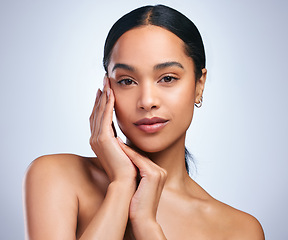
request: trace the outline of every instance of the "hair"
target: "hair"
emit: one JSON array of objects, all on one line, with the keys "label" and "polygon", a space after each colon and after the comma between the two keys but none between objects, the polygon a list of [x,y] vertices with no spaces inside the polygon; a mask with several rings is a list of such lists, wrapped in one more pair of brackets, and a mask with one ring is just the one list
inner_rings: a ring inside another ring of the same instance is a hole
[{"label": "hair", "polygon": [[[162,5],[149,6],[151,5],[138,8],[122,16],[111,28],[107,36],[104,48],[104,52],[103,63],[106,73],[108,72],[108,68],[113,48],[118,39],[126,32],[134,28],[135,28],[147,25],[152,25],[161,27],[173,33],[181,39],[184,43],[184,49],[187,56],[192,58],[194,64],[196,81],[202,77],[202,69],[205,68],[205,62],[206,62],[204,46],[201,36],[197,28],[191,20],[175,9]],[[188,158],[193,158],[185,146],[185,164],[188,174],[189,172]]]}]

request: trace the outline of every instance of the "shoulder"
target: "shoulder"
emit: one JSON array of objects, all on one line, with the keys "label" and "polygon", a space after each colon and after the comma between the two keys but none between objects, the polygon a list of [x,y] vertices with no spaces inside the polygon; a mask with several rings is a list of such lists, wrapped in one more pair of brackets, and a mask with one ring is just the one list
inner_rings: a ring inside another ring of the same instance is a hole
[{"label": "shoulder", "polygon": [[[79,166],[81,161],[78,156],[70,154],[56,154],[54,155],[48,155],[42,156],[34,160],[28,167],[24,177],[24,191],[26,194],[35,196],[42,192],[42,189],[50,190],[50,193],[55,191],[60,188],[68,190],[70,189],[66,187],[71,184],[67,184],[74,178],[71,177],[76,169],[78,164]],[[76,174],[79,175],[79,173]]]},{"label": "shoulder", "polygon": [[29,175],[39,173],[45,173],[50,172],[50,173],[55,175],[60,172],[66,173],[67,174],[71,173],[76,174],[86,170],[92,167],[96,169],[101,170],[99,165],[97,163],[97,158],[93,158],[85,157],[73,154],[53,154],[51,155],[46,155],[36,158],[28,167],[26,172],[26,176]]},{"label": "shoulder", "polygon": [[74,164],[79,164],[89,158],[87,158],[80,156],[72,154],[50,154],[52,155],[47,155],[41,156],[37,158],[29,165],[28,170],[29,171],[30,171],[36,168],[49,167],[54,167],[60,168],[66,166],[64,167],[70,166],[72,167],[76,165]]},{"label": "shoulder", "polygon": [[39,178],[43,179],[45,177],[49,177],[52,181],[55,177],[58,180],[65,177],[69,176],[69,174],[77,169],[78,169],[77,173],[85,165],[84,162],[84,158],[76,155],[70,154],[55,154],[53,155],[47,155],[39,157],[32,162],[29,166],[26,172],[25,177],[25,181],[29,180],[29,178]]},{"label": "shoulder", "polygon": [[26,172],[24,179],[24,187],[29,189],[36,189],[44,187],[48,188],[50,187],[54,189],[54,190],[58,188],[64,189],[67,191],[71,190],[76,191],[77,186],[81,187],[81,183],[89,181],[91,174],[92,170],[98,171],[97,170],[101,171],[93,161],[96,158],[89,158],[76,155],[72,154],[55,154],[53,155],[48,155],[42,156],[34,160],[29,166]]},{"label": "shoulder", "polygon": [[243,239],[250,240],[263,240],[265,239],[263,230],[261,225],[257,219],[251,215],[245,212],[241,211],[219,201],[214,199],[212,204],[213,206],[214,217],[217,217],[218,221],[220,220],[221,227],[226,228],[225,232],[227,233],[228,239],[232,239],[239,240]]},{"label": "shoulder", "polygon": [[265,239],[263,230],[261,225],[257,219],[251,215],[245,212],[241,211],[215,199],[209,194],[199,185],[195,181],[190,181],[194,190],[193,193],[190,193],[194,200],[197,199],[197,206],[201,208],[199,218],[203,217],[205,223],[211,227],[213,234],[220,236],[220,239],[223,239],[223,234],[225,235],[225,239],[242,240],[242,239],[249,240],[263,240]]},{"label": "shoulder", "polygon": [[[58,154],[54,155],[48,155],[40,157],[33,161],[28,168],[25,175],[23,187],[24,192],[23,196],[24,204],[24,213],[26,229],[26,234],[32,238],[43,239],[43,235],[46,235],[46,239],[74,239],[77,226],[77,221],[79,214],[79,204],[89,196],[92,195],[94,187],[100,186],[99,177],[95,179],[92,174],[101,176],[101,169],[97,169],[97,164],[92,163],[97,159],[83,157],[71,154]],[[103,195],[100,191],[95,191],[93,196],[95,195],[94,199]]]}]

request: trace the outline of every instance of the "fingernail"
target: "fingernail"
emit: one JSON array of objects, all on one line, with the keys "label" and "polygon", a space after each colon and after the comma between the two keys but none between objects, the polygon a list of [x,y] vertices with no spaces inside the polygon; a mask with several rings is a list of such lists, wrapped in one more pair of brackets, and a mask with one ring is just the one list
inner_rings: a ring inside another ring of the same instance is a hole
[{"label": "fingernail", "polygon": [[108,88],[107,91],[107,97],[109,100],[110,92],[110,88]]},{"label": "fingernail", "polygon": [[103,86],[104,88],[107,83],[107,77],[105,76],[103,80]]},{"label": "fingernail", "polygon": [[98,98],[100,94],[100,89],[98,88],[96,96],[96,98]]}]

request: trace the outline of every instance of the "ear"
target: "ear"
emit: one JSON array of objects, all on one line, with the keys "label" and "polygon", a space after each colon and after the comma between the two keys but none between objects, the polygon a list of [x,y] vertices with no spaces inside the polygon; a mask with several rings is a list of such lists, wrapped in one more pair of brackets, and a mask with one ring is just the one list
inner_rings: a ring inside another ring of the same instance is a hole
[{"label": "ear", "polygon": [[203,95],[203,93],[205,85],[207,73],[207,69],[205,68],[202,69],[202,74],[201,78],[197,80],[196,84],[195,93],[195,103],[200,103],[202,95]]}]

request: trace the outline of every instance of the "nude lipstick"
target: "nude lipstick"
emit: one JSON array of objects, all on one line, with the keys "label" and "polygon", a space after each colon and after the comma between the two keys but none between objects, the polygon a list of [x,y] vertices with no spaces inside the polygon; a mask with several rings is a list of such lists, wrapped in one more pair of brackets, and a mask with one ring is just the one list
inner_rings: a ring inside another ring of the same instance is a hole
[{"label": "nude lipstick", "polygon": [[157,117],[152,117],[154,118],[145,118],[138,121],[134,123],[135,126],[142,131],[148,133],[154,133],[160,131],[168,122],[168,120]]}]

